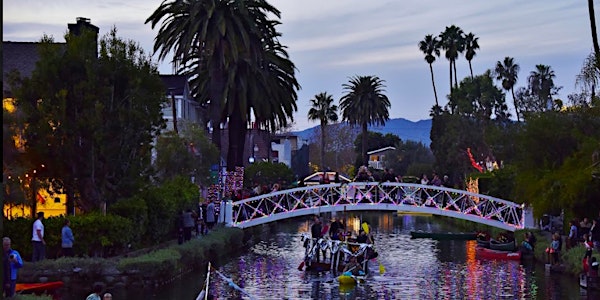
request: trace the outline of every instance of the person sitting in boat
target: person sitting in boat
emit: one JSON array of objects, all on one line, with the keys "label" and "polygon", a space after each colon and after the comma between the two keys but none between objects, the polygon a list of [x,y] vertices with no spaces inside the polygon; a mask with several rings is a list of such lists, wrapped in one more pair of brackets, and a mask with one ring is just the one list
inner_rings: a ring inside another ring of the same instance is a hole
[{"label": "person sitting in boat", "polygon": [[535,245],[537,241],[537,239],[533,233],[534,232],[527,232],[526,235],[527,240],[530,245],[531,245],[532,249],[532,252],[535,248]]},{"label": "person sitting in boat", "polygon": [[357,236],[356,241],[358,243],[366,243],[371,244],[372,242],[369,235],[367,235],[367,234],[364,230],[360,229],[359,231],[359,235]]},{"label": "person sitting in boat", "polygon": [[345,266],[343,272],[344,274],[357,276],[364,275],[365,273],[363,269],[356,256],[351,256],[349,261]]}]

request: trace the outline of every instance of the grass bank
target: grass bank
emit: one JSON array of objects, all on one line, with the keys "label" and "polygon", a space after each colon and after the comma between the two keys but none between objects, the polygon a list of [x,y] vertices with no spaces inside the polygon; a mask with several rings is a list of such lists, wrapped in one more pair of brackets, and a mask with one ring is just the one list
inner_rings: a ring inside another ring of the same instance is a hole
[{"label": "grass bank", "polygon": [[101,283],[108,288],[114,288],[128,286],[156,287],[170,282],[195,269],[206,267],[209,261],[214,262],[239,254],[244,248],[247,237],[242,229],[223,227],[218,227],[207,235],[193,239],[180,245],[173,244],[133,257],[107,258],[92,258],[84,257],[49,259],[35,263],[25,262],[24,266],[19,273],[19,282],[26,282],[63,281],[65,285],[63,289],[68,290],[72,287],[91,286],[95,283]]}]

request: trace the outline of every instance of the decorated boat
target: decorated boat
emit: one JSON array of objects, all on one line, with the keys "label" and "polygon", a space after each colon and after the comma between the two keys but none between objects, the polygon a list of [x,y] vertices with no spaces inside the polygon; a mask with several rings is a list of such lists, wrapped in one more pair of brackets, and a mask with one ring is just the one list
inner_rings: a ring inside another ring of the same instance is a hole
[{"label": "decorated boat", "polygon": [[521,261],[521,251],[505,251],[490,249],[482,247],[476,247],[476,256],[483,259],[506,260],[514,260]]},{"label": "decorated boat", "polygon": [[410,233],[412,239],[419,238],[429,238],[439,240],[476,240],[477,233],[450,232],[433,232],[415,231],[411,231]]},{"label": "decorated boat", "polygon": [[[315,271],[317,272],[332,271],[336,273],[343,272],[347,260],[351,257],[356,257],[358,262],[362,264],[362,270],[368,270],[368,261],[377,257],[378,253],[374,249],[372,244],[364,243],[357,243],[352,239],[348,239],[348,241],[332,240],[327,237],[318,239],[311,238],[310,234],[305,234],[301,236],[305,250],[305,255],[303,260],[297,268],[301,271]],[[323,251],[327,254],[323,257]]]}]

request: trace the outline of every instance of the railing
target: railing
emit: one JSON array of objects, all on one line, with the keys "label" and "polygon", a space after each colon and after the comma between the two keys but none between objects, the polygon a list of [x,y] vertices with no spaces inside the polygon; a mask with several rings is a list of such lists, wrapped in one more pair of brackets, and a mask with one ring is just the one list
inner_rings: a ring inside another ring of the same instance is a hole
[{"label": "railing", "polygon": [[296,188],[258,196],[235,202],[230,201],[224,204],[224,212],[222,221],[228,225],[244,228],[279,220],[305,215],[344,210],[378,210],[416,212],[421,212],[463,219],[488,225],[512,231],[525,228],[525,212],[524,205],[488,196],[455,189],[427,185],[404,183],[381,183],[373,182],[359,183],[355,182],[347,184],[330,184]]}]

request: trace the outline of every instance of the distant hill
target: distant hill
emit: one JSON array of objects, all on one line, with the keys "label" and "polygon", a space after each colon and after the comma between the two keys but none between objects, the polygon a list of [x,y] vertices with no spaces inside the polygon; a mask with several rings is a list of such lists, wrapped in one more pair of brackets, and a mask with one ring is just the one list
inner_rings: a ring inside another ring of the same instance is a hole
[{"label": "distant hill", "polygon": [[[385,135],[385,134],[389,133],[397,135],[404,141],[410,140],[423,143],[428,148],[431,142],[430,137],[431,124],[432,124],[431,119],[414,122],[403,118],[397,118],[395,119],[391,119],[386,122],[385,126],[370,126],[368,131],[379,132]],[[319,125],[306,129],[302,131],[292,132],[304,139],[310,139],[314,131],[321,126]],[[349,126],[345,123],[341,123],[337,126]]]}]

